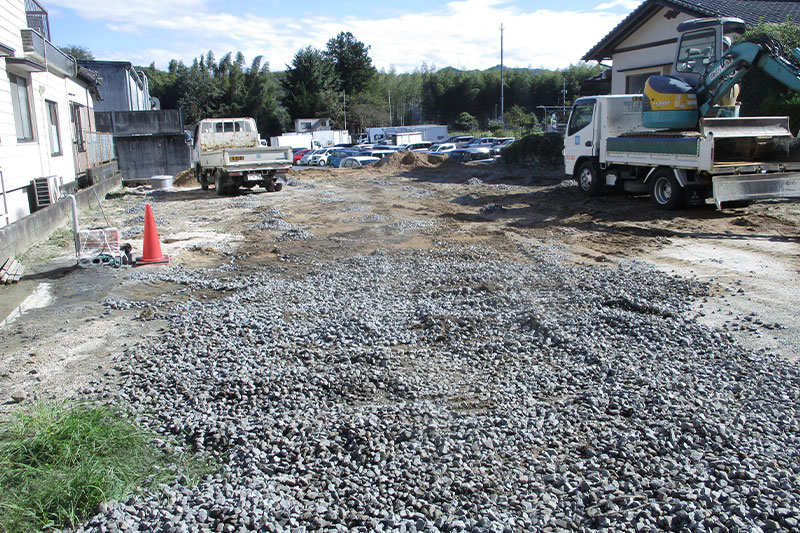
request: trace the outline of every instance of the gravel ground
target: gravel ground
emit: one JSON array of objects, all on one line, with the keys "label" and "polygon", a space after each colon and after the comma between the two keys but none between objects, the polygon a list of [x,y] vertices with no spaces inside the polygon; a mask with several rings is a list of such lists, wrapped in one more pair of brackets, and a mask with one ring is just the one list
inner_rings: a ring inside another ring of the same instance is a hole
[{"label": "gravel ground", "polygon": [[[100,399],[137,412],[145,425],[166,437],[161,445],[210,458],[219,467],[195,486],[183,477],[127,501],[106,503],[81,531],[646,531],[737,532],[799,531],[800,509],[800,326],[793,312],[800,261],[797,251],[800,203],[762,201],[746,209],[718,212],[709,207],[668,214],[651,209],[647,200],[618,196],[584,199],[561,177],[533,177],[529,168],[445,168],[435,169],[308,170],[288,177],[280,194],[248,193],[223,198],[197,187],[165,192],[127,191],[107,199],[105,212],[140,249],[143,204],[153,202],[164,252],[174,260],[170,267],[86,270],[42,263],[16,288],[34,291],[46,284],[53,303],[20,316],[0,334],[0,414],[44,397]],[[104,215],[82,214],[84,226],[103,224]]]},{"label": "gravel ground", "polygon": [[[144,529],[156,531],[319,530],[406,531],[797,531],[800,514],[800,423],[800,373],[797,366],[771,353],[744,350],[727,333],[701,326],[691,312],[707,296],[707,285],[683,278],[667,277],[634,260],[609,267],[571,265],[546,246],[519,247],[519,263],[483,247],[439,244],[428,250],[380,250],[335,264],[309,261],[306,276],[289,280],[281,266],[253,269],[233,262],[215,271],[177,267],[137,272],[142,281],[177,283],[189,299],[170,308],[166,300],[151,302],[152,315],[170,322],[165,336],[126,351],[117,361],[123,384],[101,383],[89,394],[128,403],[149,423],[191,449],[217,456],[223,469],[192,488],[177,481],[155,493],[112,504],[85,525],[84,530]],[[146,304],[108,299],[105,306],[113,313]]]}]

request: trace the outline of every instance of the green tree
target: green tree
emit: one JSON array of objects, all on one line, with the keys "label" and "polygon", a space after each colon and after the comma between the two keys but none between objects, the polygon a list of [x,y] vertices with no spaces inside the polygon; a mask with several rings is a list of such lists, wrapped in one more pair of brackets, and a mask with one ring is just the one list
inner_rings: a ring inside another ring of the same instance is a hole
[{"label": "green tree", "polygon": [[474,116],[467,112],[462,112],[452,126],[458,131],[471,132],[477,131],[479,128],[478,120]]},{"label": "green tree", "polygon": [[331,116],[334,112],[338,83],[336,75],[334,62],[325,54],[309,46],[297,52],[293,58],[292,65],[288,67],[281,84],[284,91],[283,104],[292,118]]},{"label": "green tree", "polygon": [[347,100],[347,122],[350,130],[358,132],[370,127],[376,127],[385,125],[389,123],[389,118],[388,109],[381,98],[373,98],[364,92],[352,98]]},{"label": "green tree", "polygon": [[279,135],[290,122],[287,112],[277,102],[278,87],[263,58],[258,55],[248,68],[242,53],[227,53],[218,63],[210,51],[206,55],[195,59],[189,68],[180,61],[171,61],[166,72],[161,71],[153,64],[142,69],[149,77],[151,94],[161,100],[163,109],[182,107],[185,123],[191,124],[204,118],[246,116],[255,118],[259,132],[265,136]]},{"label": "green tree", "polygon": [[73,57],[77,60],[94,60],[95,58],[92,52],[88,48],[76,45],[67,45],[59,47],[61,51]]},{"label": "green tree", "polygon": [[[739,99],[741,106],[740,113],[744,116],[766,116],[785,115],[790,117],[790,126],[795,135],[800,127],[800,98],[797,93],[758,69],[752,69],[741,81],[741,89]],[[741,40],[746,41],[754,41],[762,43],[789,60],[794,60],[788,51],[800,45],[800,24],[788,20],[780,24],[770,23],[760,24],[748,30],[743,36]]]},{"label": "green tree", "polygon": [[540,128],[538,121],[534,113],[526,113],[524,109],[519,105],[515,105],[505,112],[504,119],[514,132],[515,136],[519,138],[528,133],[535,131]]},{"label": "green tree", "polygon": [[350,95],[354,95],[366,89],[376,74],[376,70],[373,66],[368,53],[370,47],[357,40],[351,32],[340,32],[336,37],[329,40],[327,44],[327,49],[323,54],[333,62],[336,74],[339,80],[341,90]]}]

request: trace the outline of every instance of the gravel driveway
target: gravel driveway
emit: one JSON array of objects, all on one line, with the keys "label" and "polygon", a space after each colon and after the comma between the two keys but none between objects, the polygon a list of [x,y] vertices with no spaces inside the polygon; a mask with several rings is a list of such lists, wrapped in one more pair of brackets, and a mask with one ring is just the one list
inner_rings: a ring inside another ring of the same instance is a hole
[{"label": "gravel driveway", "polygon": [[[790,354],[748,342],[747,334],[779,339],[796,331],[796,323],[771,321],[764,311],[748,321],[753,331],[708,323],[707,316],[720,312],[719,295],[738,302],[736,294],[712,276],[677,276],[644,259],[671,247],[682,231],[716,230],[733,220],[703,209],[662,220],[639,199],[580,200],[569,210],[577,192],[558,181],[478,170],[402,170],[398,173],[305,171],[279,193],[220,198],[195,188],[148,195],[130,192],[109,200],[106,209],[121,221],[136,215],[144,202],[152,203],[165,252],[173,256],[172,266],[112,271],[67,270],[55,283],[56,302],[71,302],[72,325],[58,324],[60,337],[82,336],[93,327],[103,342],[55,366],[29,355],[32,343],[46,345],[46,333],[35,329],[67,315],[54,305],[22,316],[5,330],[5,382],[29,394],[77,395],[120,402],[183,449],[213,455],[222,467],[195,486],[185,486],[183,478],[125,502],[111,502],[83,530],[338,531],[797,531],[800,518],[800,368]],[[752,208],[753,219],[775,205],[788,226],[798,220],[795,206],[781,203]],[[73,289],[94,275],[91,297]],[[43,368],[34,387],[23,370]],[[614,208],[630,204],[635,221]],[[796,232],[788,237],[796,254]]]}]

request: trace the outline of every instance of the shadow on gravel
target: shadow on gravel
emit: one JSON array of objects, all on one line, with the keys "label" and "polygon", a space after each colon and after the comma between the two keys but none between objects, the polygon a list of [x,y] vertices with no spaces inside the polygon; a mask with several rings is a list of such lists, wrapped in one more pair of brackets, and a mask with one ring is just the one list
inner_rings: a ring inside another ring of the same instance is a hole
[{"label": "shadow on gravel", "polygon": [[29,274],[21,276],[21,280],[43,280],[60,279],[66,276],[72,272],[80,268],[74,264],[72,265],[55,268],[48,270]]},{"label": "shadow on gravel", "polygon": [[[725,239],[764,240],[780,242],[800,242],[800,236],[783,234],[776,229],[774,233],[755,232],[748,222],[753,213],[749,208],[721,210],[710,204],[673,211],[665,211],[652,206],[647,196],[631,196],[620,192],[592,198],[585,197],[573,186],[565,186],[561,180],[541,179],[522,184],[511,179],[504,185],[520,185],[528,192],[520,192],[516,189],[490,190],[497,182],[488,182],[483,185],[488,190],[476,193],[473,186],[451,202],[464,206],[463,212],[443,214],[439,217],[466,222],[506,221],[509,226],[524,228],[566,227],[595,232],[602,232],[639,237],[689,237],[703,239]],[[723,222],[725,230],[708,231],[708,222]],[[669,222],[669,227],[659,227],[660,222]],[[773,204],[783,202],[777,199]]]},{"label": "shadow on gravel", "polygon": [[135,196],[147,201],[155,203],[160,202],[188,201],[205,200],[212,198],[222,198],[243,197],[266,194],[275,194],[259,188],[253,190],[241,189],[232,195],[218,196],[213,188],[205,191],[199,188],[194,188],[190,189],[156,190],[151,191],[149,190],[144,193],[124,190],[120,192],[110,193],[106,195],[106,199],[111,199],[122,198],[128,196]]}]

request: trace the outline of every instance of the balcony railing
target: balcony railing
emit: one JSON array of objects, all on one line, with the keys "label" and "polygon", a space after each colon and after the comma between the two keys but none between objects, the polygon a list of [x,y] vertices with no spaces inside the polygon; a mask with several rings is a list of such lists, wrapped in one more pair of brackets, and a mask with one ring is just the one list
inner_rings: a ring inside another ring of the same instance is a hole
[{"label": "balcony railing", "polygon": [[23,44],[23,50],[27,58],[47,66],[48,70],[55,70],[64,75],[72,77],[76,76],[78,68],[76,60],[63,52],[46,39],[38,31],[31,29],[22,29],[21,33]]},{"label": "balcony railing", "polygon": [[38,31],[41,34],[48,40],[51,40],[48,11],[36,0],[25,0],[25,4],[27,23],[28,27]]}]

